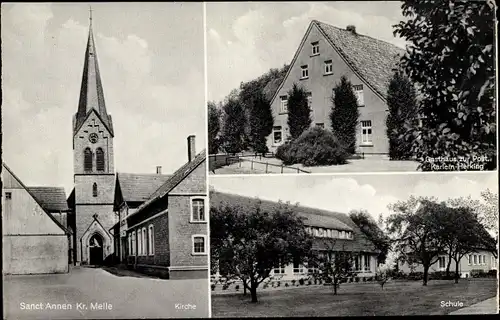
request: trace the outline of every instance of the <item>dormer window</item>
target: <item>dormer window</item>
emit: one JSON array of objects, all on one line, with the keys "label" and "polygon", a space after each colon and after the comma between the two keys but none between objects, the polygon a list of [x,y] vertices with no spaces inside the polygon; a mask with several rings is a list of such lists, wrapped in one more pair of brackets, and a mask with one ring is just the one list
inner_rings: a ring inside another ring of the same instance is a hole
[{"label": "dormer window", "polygon": [[280,96],[280,113],[286,113],[287,111],[287,96]]},{"label": "dormer window", "polygon": [[312,54],[313,56],[318,55],[319,55],[319,43],[317,40],[316,42],[312,42],[311,44],[312,48]]},{"label": "dormer window", "polygon": [[305,65],[301,66],[301,79],[307,79],[308,77],[308,65]]}]

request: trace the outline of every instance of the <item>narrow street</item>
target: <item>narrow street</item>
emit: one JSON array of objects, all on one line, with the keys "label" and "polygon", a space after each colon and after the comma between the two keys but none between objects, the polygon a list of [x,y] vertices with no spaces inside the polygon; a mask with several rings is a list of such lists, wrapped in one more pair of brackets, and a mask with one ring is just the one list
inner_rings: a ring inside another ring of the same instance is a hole
[{"label": "narrow street", "polygon": [[161,280],[157,279],[115,276],[101,269],[75,267],[67,274],[4,276],[4,319],[63,319],[112,318],[179,318],[208,317],[208,281],[203,279],[191,280]]}]

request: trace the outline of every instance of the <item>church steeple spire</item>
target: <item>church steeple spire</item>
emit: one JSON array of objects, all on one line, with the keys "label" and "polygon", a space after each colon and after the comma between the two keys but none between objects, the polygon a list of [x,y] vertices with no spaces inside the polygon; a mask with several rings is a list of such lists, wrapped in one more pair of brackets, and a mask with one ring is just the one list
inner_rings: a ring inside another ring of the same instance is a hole
[{"label": "church steeple spire", "polygon": [[86,119],[89,112],[94,109],[98,114],[103,122],[113,136],[113,129],[111,116],[107,114],[99,69],[92,27],[92,10],[90,7],[89,14],[89,29],[88,40],[85,54],[84,67],[83,71],[78,110],[75,116],[74,131],[75,135]]}]

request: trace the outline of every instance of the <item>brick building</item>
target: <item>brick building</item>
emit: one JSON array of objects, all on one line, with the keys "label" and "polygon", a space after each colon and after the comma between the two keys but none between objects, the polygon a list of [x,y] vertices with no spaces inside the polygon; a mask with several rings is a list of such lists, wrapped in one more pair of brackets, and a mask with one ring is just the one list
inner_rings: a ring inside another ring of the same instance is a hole
[{"label": "brick building", "polygon": [[171,175],[161,186],[151,194],[147,200],[125,216],[126,224],[126,229],[119,229],[115,226],[114,233],[123,234],[127,237],[126,245],[127,265],[133,269],[171,279],[196,278],[208,278],[207,217],[206,200],[207,196],[206,183],[206,151],[204,150],[195,156],[195,137],[191,135],[188,139],[188,162]]},{"label": "brick building", "polygon": [[350,81],[357,96],[360,114],[357,132],[357,151],[372,154],[388,153],[388,140],[386,135],[387,93],[389,82],[393,75],[392,71],[404,50],[386,42],[356,33],[355,28],[342,29],[314,20],[310,24],[292,60],[289,68],[283,80],[269,82],[264,91],[271,101],[271,107],[274,117],[274,126],[272,134],[267,139],[268,148],[272,151],[285,142],[290,135],[287,123],[287,94],[295,82],[307,90],[309,103],[312,111],[312,125],[330,129],[330,121],[329,116],[333,104],[331,100],[334,87],[339,83],[342,76],[346,76]]},{"label": "brick building", "polygon": [[113,143],[114,135],[112,117],[107,113],[92,29],[92,24],[90,24],[88,39],[85,55],[79,102],[77,111],[73,119],[74,188],[67,201],[74,215],[73,225],[76,260],[77,264],[101,264],[112,254],[114,246],[113,239],[108,230],[116,223],[117,219],[113,211],[113,200],[115,179]]},{"label": "brick building", "polygon": [[[307,231],[314,236],[312,250],[318,251],[320,256],[329,257],[337,251],[352,252],[355,257],[354,266],[358,277],[374,277],[376,272],[378,251],[373,244],[346,214],[319,209],[301,206],[297,206],[294,210],[303,220]],[[251,198],[243,196],[215,191],[210,191],[210,205],[214,207],[226,205],[237,205],[244,209],[254,210],[255,206],[259,200],[256,198]],[[298,261],[288,265],[277,265],[270,275],[277,277],[283,280],[290,280],[299,279],[308,275],[317,270],[314,266],[301,265]],[[279,207],[280,203],[266,200],[260,200],[261,209],[265,211],[272,212]]]},{"label": "brick building", "polygon": [[5,163],[2,163],[2,227],[3,239],[2,244],[3,266],[3,274],[31,274],[64,273],[68,272],[70,259],[70,243],[71,233],[66,227],[66,215],[68,210],[64,189],[56,187],[26,187]]}]

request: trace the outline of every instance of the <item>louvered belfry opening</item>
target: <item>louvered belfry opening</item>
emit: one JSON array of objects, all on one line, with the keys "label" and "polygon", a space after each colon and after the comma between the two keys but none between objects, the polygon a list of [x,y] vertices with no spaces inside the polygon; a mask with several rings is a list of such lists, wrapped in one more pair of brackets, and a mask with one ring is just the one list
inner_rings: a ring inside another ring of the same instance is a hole
[{"label": "louvered belfry opening", "polygon": [[86,148],[84,152],[84,171],[87,172],[91,172],[93,169],[93,155],[91,150],[89,149],[91,148]]},{"label": "louvered belfry opening", "polygon": [[104,152],[101,148],[97,148],[96,153],[96,163],[97,171],[105,171],[105,165]]}]

